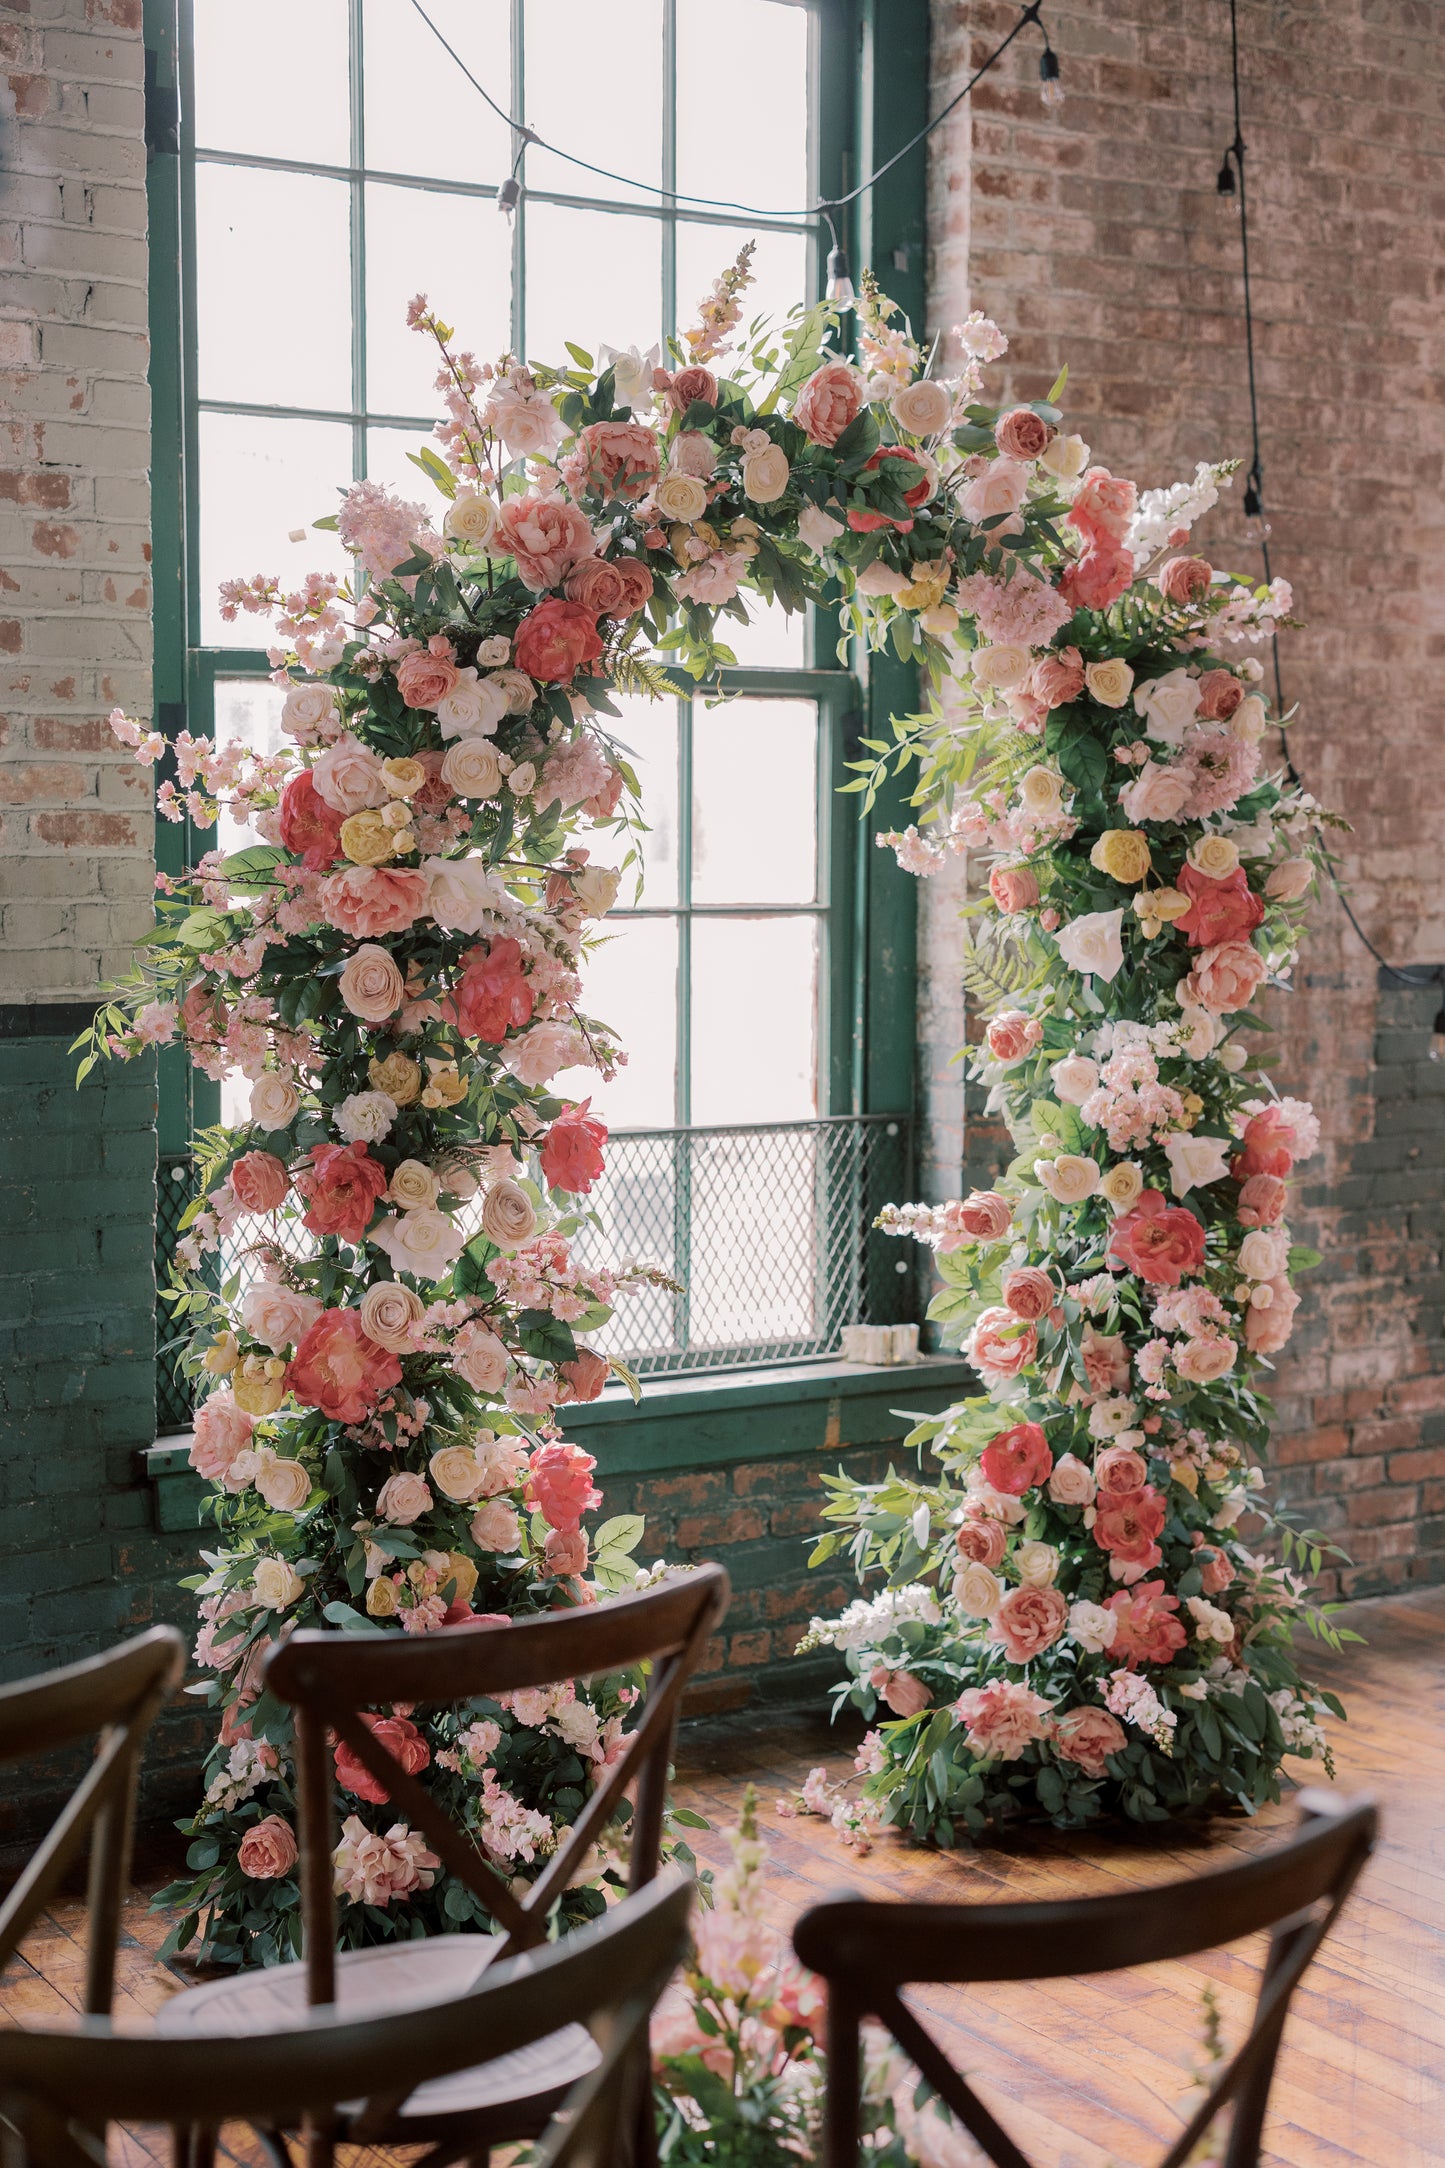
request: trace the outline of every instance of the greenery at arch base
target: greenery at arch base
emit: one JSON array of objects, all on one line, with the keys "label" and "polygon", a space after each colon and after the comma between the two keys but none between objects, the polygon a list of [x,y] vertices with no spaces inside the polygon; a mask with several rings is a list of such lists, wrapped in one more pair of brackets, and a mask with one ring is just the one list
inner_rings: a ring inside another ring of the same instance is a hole
[{"label": "greenery at arch base", "polygon": [[[1002,338],[980,317],[959,328],[960,361],[941,378],[871,283],[859,311],[857,360],[833,349],[837,314],[825,305],[745,328],[746,248],[673,350],[479,365],[419,298],[409,317],[436,344],[445,417],[416,462],[441,494],[436,514],[364,481],[321,521],[348,561],[287,591],[265,573],[224,584],[224,608],[267,618],[286,743],[275,755],[159,734],[117,712],[112,727],[142,762],[167,761],[158,808],[205,830],[223,809],[257,840],[158,881],[157,926],[101,1010],[81,1066],[179,1038],[207,1075],[249,1080],[249,1119],[209,1132],[173,1289],[175,1353],[202,1389],[192,1460],[209,1482],[195,1693],[219,1718],[173,1938],[221,1962],[274,1962],[300,1947],[290,1720],[260,1680],[266,1648],[300,1623],[365,1635],[484,1626],[635,1585],[639,1521],[597,1521],[592,1458],[565,1438],[566,1410],[624,1371],[592,1339],[653,1266],[586,1267],[575,1250],[607,1150],[588,1087],[626,1057],[584,1002],[585,959],[636,856],[641,813],[612,693],[665,690],[658,656],[701,679],[732,658],[722,635],[755,596],[790,610],[827,600],[851,637],[968,685],[969,716],[901,719],[881,760],[919,760],[926,835],[901,844],[915,866],[972,841],[997,854],[1009,943],[992,958],[1028,1047],[996,1075],[1022,1143],[1003,1226],[982,1240],[966,1203],[917,1221],[939,1243],[946,1316],[965,1334],[991,1393],[932,1425],[942,1480],[837,1495],[860,1568],[890,1581],[848,1643],[862,1704],[908,1702],[871,1745],[878,1812],[944,1835],[1023,1806],[1077,1820],[1117,1802],[1161,1812],[1211,1795],[1265,1796],[1284,1752],[1318,1740],[1287,1644],[1298,1594],[1235,1537],[1265,1416],[1247,1381],[1252,1286],[1289,1311],[1278,1211],[1242,1213],[1241,1164],[1303,1144],[1306,1117],[1250,1114],[1268,1089],[1231,1060],[1244,986],[1286,969],[1319,846],[1314,808],[1256,773],[1265,711],[1232,655],[1271,627],[1280,599],[1218,575],[1171,593],[1165,545],[1123,538],[1160,515],[1084,459],[1049,401],[1001,414],[979,401]],[[533,1876],[620,1747],[638,1680],[615,1678],[448,1711],[377,1711],[392,1746],[510,1875]],[[1184,1383],[1145,1268],[1113,1270],[1108,1246],[1145,1211],[1112,1213],[1109,1129],[1051,1086],[1058,1061],[1126,1024],[1153,1033],[1161,1097],[1133,1158],[1168,1230],[1189,1223],[1190,1332],[1237,1356],[1212,1381]],[[346,1944],[490,1923],[342,1748],[336,1878]],[[1158,1560],[1101,1547],[1105,1513],[1000,1475],[995,1433],[1039,1433],[1009,1468],[1089,1467],[1137,1431],[1140,1481],[1106,1510],[1157,1528]],[[1002,1529],[992,1615],[969,1609],[963,1525]],[[1037,1712],[998,1752],[953,1706],[998,1691]],[[1178,1645],[1097,1644],[1119,1601],[1178,1622]],[[625,1866],[626,1816],[557,1924],[595,1913]],[[1117,841],[1120,788],[1164,771],[1190,784]],[[1258,914],[1241,941],[1258,970],[1195,936],[1224,898],[1238,919],[1245,890]],[[1074,1204],[1037,1187],[1043,1155],[1109,1177]],[[1235,833],[1240,865],[1194,895],[1184,857]],[[1026,1258],[1052,1289],[1040,1321],[1015,1315],[1007,1275]],[[1177,1146],[1210,1138],[1217,1164],[1167,1205]],[[1064,1604],[1064,1626],[1027,1659],[993,1637],[1013,1612],[1036,1635]],[[1113,968],[1067,953],[1080,924],[1114,924]],[[1131,676],[1133,697],[1099,692],[1098,662]],[[1078,1758],[1130,1721],[1095,1773]],[[1263,1279],[1243,1252],[1272,1244]]]}]

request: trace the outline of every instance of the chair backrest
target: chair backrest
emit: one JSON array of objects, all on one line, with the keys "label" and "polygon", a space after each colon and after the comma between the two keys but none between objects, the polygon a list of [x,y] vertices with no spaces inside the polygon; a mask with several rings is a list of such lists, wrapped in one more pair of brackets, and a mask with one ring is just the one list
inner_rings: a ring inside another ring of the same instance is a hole
[{"label": "chair backrest", "polygon": [[599,2065],[569,2093],[537,2157],[544,2168],[612,2168],[623,2158],[636,2104],[628,2097],[640,2071],[639,2048],[652,2007],[686,1951],[693,1884],[672,1870],[565,1940],[488,1967],[472,1990],[447,2002],[360,2022],[338,2022],[334,2010],[310,2012],[286,2032],[206,2037],[116,2033],[107,2020],[82,2019],[73,2031],[0,2035],[0,2122],[8,2123],[6,2161],[15,2168],[101,2168],[107,2124],[168,2124],[174,2131],[238,2120],[276,2131],[306,2125],[310,2162],[329,2162],[337,2129],[336,2109],[346,2106],[339,2133],[346,2144],[375,2144],[419,2086],[473,2066],[482,2040],[488,2055],[505,2056],[573,2023],[586,2024],[601,2048]]},{"label": "chair backrest", "polygon": [[158,1626],[102,1655],[0,1689],[0,1763],[33,1759],[84,1740],[96,1739],[96,1752],[87,1773],[0,1907],[0,1970],[7,1963],[31,1925],[56,1892],[88,1836],[91,1840],[88,1907],[89,1929],[84,2009],[99,2016],[110,2011],[121,1906],[127,1882],[136,1779],[144,1737],[162,1702],[184,1669],[185,1645],[174,1627]]},{"label": "chair backrest", "polygon": [[[605,1829],[627,1787],[635,1783],[628,1886],[635,1891],[657,1874],[669,1763],[681,1690],[727,1606],[728,1578],[721,1566],[707,1565],[642,1593],[505,1624],[462,1625],[423,1636],[358,1636],[302,1630],[274,1648],[264,1672],[268,1688],[295,1708],[303,1914],[309,1997],[314,2005],[334,2000],[335,1938],[333,1783],[328,1732],[343,1741],[450,1871],[470,1889],[505,1932],[499,1957],[546,1940],[548,1912]],[[621,1755],[606,1772],[532,1888],[519,1898],[476,1845],[378,1739],[359,1712],[375,1705],[455,1703],[622,1670],[646,1661],[652,1664],[647,1690]]]},{"label": "chair backrest", "polygon": [[1378,1816],[1371,1799],[1344,1803],[1321,1791],[1301,1794],[1299,1831],[1285,1846],[1225,1870],[1125,1894],[1057,1901],[992,1904],[883,1904],[848,1895],[812,1907],[795,1924],[793,1943],[800,1960],[824,1978],[828,1988],[828,2087],[824,2156],[827,2168],[858,2168],[860,2028],[865,2017],[877,2017],[998,2168],[1031,2168],[1027,2160],[901,1998],[907,1983],[960,1983],[1073,1977],[1187,1957],[1268,1929],[1271,1939],[1250,2032],[1221,2070],[1159,2168],[1180,2168],[1223,2106],[1234,2103],[1225,2168],[1255,2168],[1276,2056],[1291,1994],[1340,1911],[1376,1840]]}]

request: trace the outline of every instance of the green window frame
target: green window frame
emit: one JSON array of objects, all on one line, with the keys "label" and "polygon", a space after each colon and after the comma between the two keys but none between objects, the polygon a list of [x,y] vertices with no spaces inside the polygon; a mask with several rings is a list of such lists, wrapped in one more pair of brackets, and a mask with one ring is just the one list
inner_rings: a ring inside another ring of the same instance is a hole
[{"label": "green window frame", "polygon": [[[348,0],[350,155],[340,167],[210,149],[194,139],[192,0],[145,0],[150,168],[156,714],[163,724],[213,734],[218,680],[266,676],[264,651],[207,641],[201,584],[199,475],[202,416],[215,412],[336,422],[350,427],[354,476],[366,473],[371,428],[415,427],[423,437],[435,417],[370,410],[366,402],[366,190],[378,180],[470,198],[495,198],[497,186],[368,168],[364,132],[364,0]],[[836,661],[837,626],[820,613],[795,667],[745,667],[722,673],[721,692],[810,699],[819,705],[817,922],[824,931],[819,984],[818,1111],[812,1123],[752,1126],[795,1130],[852,1124],[843,1193],[865,1213],[874,1194],[859,1170],[877,1136],[881,1196],[909,1187],[914,1096],[914,886],[871,840],[902,808],[882,805],[864,830],[853,800],[836,796],[858,737],[917,700],[912,670],[889,655]],[[196,173],[219,162],[253,170],[317,174],[346,186],[350,208],[351,400],[340,407],[273,406],[201,397],[197,379]],[[842,194],[926,119],[928,0],[775,0],[809,15],[809,172],[813,201]],[[914,1315],[912,1283],[860,1232],[847,1236],[835,1173],[844,1160],[829,1146],[827,1240],[854,1247],[814,1331],[722,1347],[679,1367],[729,1367],[825,1354],[837,1347],[837,1304],[868,1304],[873,1322]],[[924,160],[918,149],[837,220],[853,263],[871,263],[918,328],[924,320]],[[684,204],[561,195],[529,184],[513,233],[513,339],[524,353],[528,204],[552,204],[655,220],[660,230],[663,317],[673,317],[677,231],[683,222],[730,228],[721,255],[738,227],[798,232],[799,221],[749,220]],[[161,1253],[185,1195],[189,1145],[196,1128],[219,1118],[219,1090],[190,1069],[179,1049],[165,1049],[160,1069]],[[689,926],[704,910],[679,892],[679,1099],[670,1136],[674,1154],[689,1159],[687,1024],[694,991],[687,963]],[[157,865],[173,872],[209,840],[158,822]],[[674,95],[678,0],[663,0],[665,93]],[[828,229],[820,219],[805,225],[812,290],[820,292]],[[674,1261],[685,1270],[689,1247],[688,1180],[678,1179]],[[663,116],[662,181],[676,183],[676,129],[671,101]],[[513,54],[520,54],[526,0],[510,0]],[[171,1423],[186,1419],[162,1368],[162,1402]],[[525,112],[521,62],[513,60],[510,110]],[[686,741],[698,696],[680,681]],[[676,1302],[672,1329],[686,1337],[688,1301]],[[667,1370],[676,1351],[661,1350],[640,1367]],[[437,46],[436,67],[452,66]]]}]

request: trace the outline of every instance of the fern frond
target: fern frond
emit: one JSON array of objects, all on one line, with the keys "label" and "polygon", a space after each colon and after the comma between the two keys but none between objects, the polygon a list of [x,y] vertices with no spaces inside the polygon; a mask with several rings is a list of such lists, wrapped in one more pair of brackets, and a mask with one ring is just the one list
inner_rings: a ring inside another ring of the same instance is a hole
[{"label": "fern frond", "polygon": [[1007,921],[994,918],[967,922],[959,970],[966,993],[982,1009],[991,1010],[1012,1004],[1045,982],[1050,960],[1038,951],[1032,937],[1015,932]]},{"label": "fern frond", "polygon": [[645,695],[655,699],[670,698],[674,689],[664,669],[649,657],[623,649],[617,654],[613,669],[613,681],[616,689],[625,694]]}]

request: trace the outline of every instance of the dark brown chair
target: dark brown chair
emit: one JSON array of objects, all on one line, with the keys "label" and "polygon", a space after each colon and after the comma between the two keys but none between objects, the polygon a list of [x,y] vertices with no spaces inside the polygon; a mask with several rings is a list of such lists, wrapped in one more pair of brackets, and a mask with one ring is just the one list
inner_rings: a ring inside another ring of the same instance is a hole
[{"label": "dark brown chair", "polygon": [[[486,1966],[547,1941],[549,1912],[610,1822],[627,1788],[634,1787],[629,1846],[629,1888],[636,1893],[658,1874],[670,1758],[681,1691],[726,1607],[728,1584],[724,1569],[711,1564],[642,1593],[500,1626],[463,1626],[416,1638],[299,1631],[273,1650],[264,1676],[271,1691],[295,1709],[305,1956],[302,1961],[209,1983],[172,1999],[157,2019],[164,2033],[270,2034],[298,2023],[308,2007],[335,2004],[342,2018],[354,2020],[471,1993]],[[622,1670],[647,1661],[652,1669],[625,1751],[605,1776],[529,1891],[520,1896],[361,1719],[361,1709],[399,1704],[448,1704]],[[390,1810],[421,1834],[446,1867],[476,1895],[502,1931],[494,1937],[462,1932],[336,1954],[332,1738],[341,1739],[388,1792]],[[481,2024],[473,2035],[472,2067],[446,2081],[446,2111],[456,2153],[534,2137],[596,2061],[596,2045],[573,2023],[524,2048],[502,2051]],[[442,2123],[441,2094],[433,2091],[426,2111],[433,2129]],[[198,2132],[192,2158],[198,2168],[207,2153],[206,2137]],[[389,2142],[411,2142],[398,2127]]]},{"label": "dark brown chair", "polygon": [[1251,2030],[1236,2054],[1226,2063],[1159,2168],[1180,2168],[1225,2104],[1234,2104],[1223,2168],[1258,2168],[1263,2121],[1291,1994],[1335,1921],[1376,1840],[1377,1810],[1369,1798],[1345,1803],[1317,1790],[1301,1794],[1299,1831],[1280,1849],[1225,1870],[1126,1894],[1058,1901],[991,1904],[884,1904],[847,1895],[812,1907],[795,1924],[793,1940],[799,1959],[825,1979],[828,1988],[825,2168],[859,2168],[860,2029],[865,2017],[876,2017],[998,2168],[1032,2168],[1027,2158],[979,2099],[900,1995],[907,1983],[964,1983],[1076,1977],[1190,1956],[1268,1929],[1270,1940]]},{"label": "dark brown chair", "polygon": [[568,2092],[537,2156],[539,2168],[620,2168],[636,2118],[635,2086],[650,2012],[686,1950],[692,1883],[671,1870],[577,1934],[496,1965],[464,1996],[354,2023],[334,2011],[302,2011],[287,2031],[264,2036],[175,2038],[115,2032],[106,2019],[83,2019],[73,2031],[0,2035],[0,2126],[8,2168],[102,2168],[107,2127],[116,2123],[169,2125],[181,2160],[193,2128],[243,2120],[268,2133],[277,2157],[289,2158],[281,2132],[304,2130],[310,2168],[328,2168],[336,2144],[376,2144],[402,2126],[408,2141],[432,2145],[416,2168],[439,2168],[456,2157],[449,2113],[428,2113],[428,2095],[445,2095],[449,2080],[473,2059],[479,2037],[492,2040],[501,2056],[518,2056],[563,2025],[589,2028],[595,2067]]},{"label": "dark brown chair", "polygon": [[0,1911],[0,1970],[11,1959],[27,1931],[55,1894],[89,1836],[88,1942],[84,2010],[100,2016],[111,2011],[121,1908],[128,1882],[136,1780],[145,1736],[164,1699],[181,1675],[186,1650],[176,1629],[160,1625],[102,1655],[0,1688],[0,1763],[28,1761],[95,1739],[95,1757],[59,1818],[27,1864]]}]

